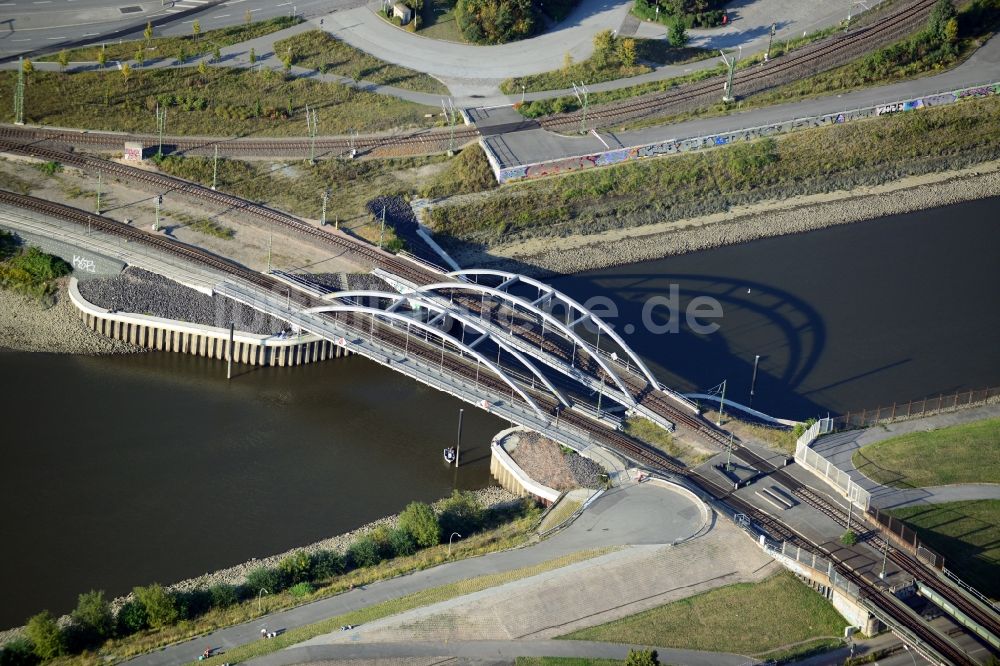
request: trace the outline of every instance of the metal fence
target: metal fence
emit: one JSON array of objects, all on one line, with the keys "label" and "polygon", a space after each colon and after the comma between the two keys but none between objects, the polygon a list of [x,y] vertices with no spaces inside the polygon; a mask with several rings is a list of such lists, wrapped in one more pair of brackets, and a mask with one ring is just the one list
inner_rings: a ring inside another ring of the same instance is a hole
[{"label": "metal fence", "polygon": [[793,560],[818,572],[825,573],[829,578],[833,586],[846,593],[853,598],[857,598],[860,592],[859,587],[838,572],[832,561],[817,555],[813,552],[790,545],[783,541],[780,545],[780,554],[786,558]]},{"label": "metal fence", "polygon": [[847,473],[841,470],[810,447],[813,441],[821,435],[833,431],[833,419],[827,418],[816,421],[797,441],[795,455],[796,462],[823,478],[837,489],[855,505],[866,511],[870,505],[870,493],[853,481]]},{"label": "metal fence", "polygon": [[952,394],[942,394],[917,400],[846,413],[833,419],[833,430],[846,430],[930,415],[988,403],[1000,400],[1000,386],[976,390],[958,391]]},{"label": "metal fence", "polygon": [[875,521],[883,535],[897,539],[897,544],[914,553],[917,557],[930,566],[940,569],[944,567],[944,557],[920,542],[916,532],[902,521],[874,507],[869,507],[867,511],[868,517]]}]

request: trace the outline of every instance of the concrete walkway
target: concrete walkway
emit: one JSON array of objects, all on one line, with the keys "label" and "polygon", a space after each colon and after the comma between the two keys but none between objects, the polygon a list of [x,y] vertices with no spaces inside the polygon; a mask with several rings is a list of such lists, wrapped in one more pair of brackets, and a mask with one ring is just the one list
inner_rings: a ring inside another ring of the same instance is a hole
[{"label": "concrete walkway", "polygon": [[250,622],[220,630],[131,660],[133,666],[180,666],[197,658],[207,644],[222,651],[260,639],[261,627],[273,630],[291,629],[423,590],[482,575],[498,573],[535,565],[583,550],[632,544],[661,544],[688,537],[702,529],[701,511],[686,495],[663,489],[652,484],[625,486],[604,494],[575,523],[552,538],[532,546],[454,562],[374,584]]},{"label": "concrete walkway", "polygon": [[853,465],[853,455],[858,449],[895,437],[914,432],[928,431],[989,418],[1000,417],[1000,404],[984,406],[874,427],[859,431],[848,431],[821,437],[812,448],[847,474],[859,485],[872,494],[872,505],[880,509],[887,509],[922,504],[985,499],[1000,499],[1000,484],[963,484],[910,489],[899,489],[879,484],[867,477]]},{"label": "concrete walkway", "polygon": [[[291,648],[248,662],[257,666],[289,666],[293,664],[353,659],[380,660],[413,657],[453,657],[480,660],[488,659],[511,663],[518,657],[538,656],[617,659],[624,660],[630,649],[649,649],[645,646],[586,641],[556,640],[532,641],[449,641],[377,643],[330,645]],[[660,663],[679,664],[690,666],[737,666],[750,663],[746,656],[656,647]]]}]

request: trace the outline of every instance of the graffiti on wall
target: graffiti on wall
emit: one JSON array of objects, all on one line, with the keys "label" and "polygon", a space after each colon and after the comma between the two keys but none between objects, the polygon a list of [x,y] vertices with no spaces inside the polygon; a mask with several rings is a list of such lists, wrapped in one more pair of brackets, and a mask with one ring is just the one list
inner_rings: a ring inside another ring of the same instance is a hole
[{"label": "graffiti on wall", "polygon": [[623,148],[587,155],[559,159],[533,164],[499,168],[494,160],[490,159],[498,182],[503,183],[519,180],[560,174],[578,170],[623,163],[629,161],[703,149],[707,147],[721,146],[740,141],[749,141],[771,135],[809,128],[845,123],[851,121],[953,103],[965,99],[1000,95],[1000,82],[908,100],[821,116],[795,119],[775,124],[714,135],[678,140],[673,139],[629,148]]}]

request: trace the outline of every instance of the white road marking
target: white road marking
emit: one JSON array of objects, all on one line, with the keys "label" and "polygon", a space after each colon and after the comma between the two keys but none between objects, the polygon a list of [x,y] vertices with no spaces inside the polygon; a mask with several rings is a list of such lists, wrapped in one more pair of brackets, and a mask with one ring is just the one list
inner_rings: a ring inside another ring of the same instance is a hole
[{"label": "white road marking", "polygon": [[224,15],[218,15],[211,18],[219,19],[229,17],[231,16],[228,14]]}]

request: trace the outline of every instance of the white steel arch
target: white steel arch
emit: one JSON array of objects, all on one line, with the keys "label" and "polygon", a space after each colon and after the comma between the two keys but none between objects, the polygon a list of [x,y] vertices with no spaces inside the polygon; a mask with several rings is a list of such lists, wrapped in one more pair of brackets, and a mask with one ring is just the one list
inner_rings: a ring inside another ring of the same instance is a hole
[{"label": "white steel arch", "polygon": [[[431,325],[396,312],[390,312],[376,308],[345,303],[319,306],[304,310],[304,312],[317,314],[327,312],[363,313],[403,322],[425,331],[452,345],[476,359],[507,384],[529,404],[541,418],[547,418],[545,411],[510,378],[503,370],[486,357],[471,347]],[[383,292],[349,292],[354,295],[364,295],[398,299],[407,297]],[[553,386],[551,389],[561,401],[566,400],[564,396]],[[528,367],[534,368],[529,362]],[[547,382],[547,387],[552,385]],[[563,403],[568,406],[568,402]]]},{"label": "white steel arch", "polygon": [[655,389],[661,390],[660,383],[642,360],[607,323],[584,306],[565,294],[544,283],[529,277],[509,272],[489,269],[466,269],[448,273],[449,276],[462,279],[467,276],[484,275],[501,278],[508,284],[520,282],[533,286],[541,291],[554,297],[588,317],[601,330],[608,334],[623,350],[632,360]]},{"label": "white steel arch", "polygon": [[455,281],[457,282],[444,282],[422,285],[418,289],[417,293],[450,289],[454,290],[473,291],[492,295],[504,301],[517,305],[542,318],[551,325],[564,333],[589,354],[615,383],[634,407],[635,401],[631,392],[616,373],[598,353],[591,352],[590,346],[574,331],[556,317],[522,298],[492,287],[472,282]]},{"label": "white steel arch", "polygon": [[402,294],[370,290],[355,290],[351,291],[331,293],[328,297],[342,300],[346,298],[371,297],[393,301],[394,304],[403,301],[415,301],[423,307],[445,315],[460,323],[463,327],[470,328],[485,336],[513,356],[523,365],[566,407],[570,407],[571,403],[564,393],[553,384],[523,353],[492,334],[475,321],[425,298],[419,298],[411,294]]}]

